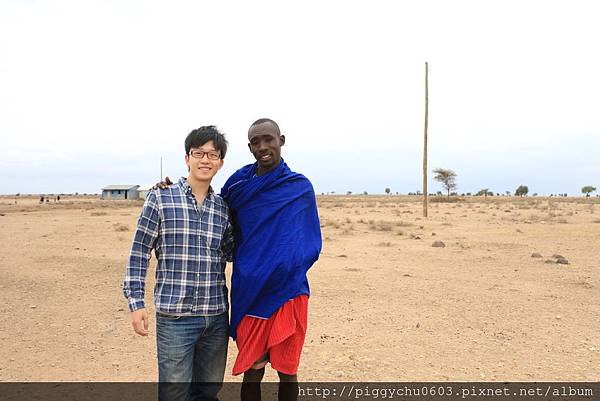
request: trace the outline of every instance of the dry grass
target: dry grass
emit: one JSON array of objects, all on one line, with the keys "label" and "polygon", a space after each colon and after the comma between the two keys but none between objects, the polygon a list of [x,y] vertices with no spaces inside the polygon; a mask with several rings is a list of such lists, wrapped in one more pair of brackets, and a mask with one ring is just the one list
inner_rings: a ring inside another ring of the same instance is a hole
[{"label": "dry grass", "polygon": [[124,232],[129,231],[129,226],[126,225],[121,223],[115,223],[114,226],[114,230],[118,232]]},{"label": "dry grass", "polygon": [[[311,324],[303,356],[308,380],[388,381],[401,376],[413,381],[479,380],[483,371],[488,381],[594,380],[600,360],[597,330],[599,293],[596,240],[600,232],[600,213],[590,214],[590,204],[555,201],[549,211],[547,199],[484,199],[467,197],[461,209],[454,203],[432,203],[429,219],[421,218],[420,197],[336,196],[318,199],[326,208],[319,211],[322,218],[323,254],[310,274],[311,284],[315,291]],[[142,203],[117,203],[110,209],[108,201],[96,201],[97,210],[87,210],[86,205],[22,205],[20,198],[18,205],[0,205],[0,220],[4,228],[6,298],[3,352],[0,376],[4,381],[121,380],[143,381],[155,375],[155,343],[139,341],[139,358],[131,365],[126,344],[134,335],[128,322],[127,305],[115,285],[123,281],[123,266]],[[27,300],[33,285],[44,301],[33,310]],[[568,257],[570,265],[544,264],[556,252]],[[62,302],[66,293],[84,303],[72,308]],[[476,358],[461,359],[460,353],[431,350],[470,350]],[[36,243],[28,252],[9,252],[23,243]],[[445,251],[430,251],[433,240],[445,241]],[[234,345],[230,342],[229,367],[236,356]],[[401,336],[388,336],[384,327],[401,332]],[[148,273],[148,298],[155,276]],[[332,204],[345,202],[352,205],[337,210]],[[372,210],[361,208],[361,202],[373,202]],[[529,257],[534,250],[544,255],[540,260]],[[540,225],[523,224],[531,215]],[[92,212],[108,212],[107,217],[91,217]],[[18,210],[23,208],[40,211],[26,215]],[[77,315],[77,308],[89,310],[90,314]],[[402,199],[406,206],[389,206]],[[33,348],[24,350],[23,344],[33,344]],[[559,219],[567,219],[569,224],[558,224]],[[549,220],[548,211],[555,213],[554,219]],[[396,211],[413,212],[397,216]],[[403,367],[394,368],[400,358]],[[270,381],[278,376],[271,370]],[[114,223],[122,223],[121,233]],[[97,338],[90,343],[91,331]],[[91,355],[97,363],[88,363]],[[379,364],[385,369],[372,369]]]},{"label": "dry grass", "polygon": [[349,235],[353,234],[353,227],[348,227],[350,228],[346,228],[340,233],[343,235]]},{"label": "dry grass", "polygon": [[378,231],[387,232],[392,231],[394,227],[394,223],[387,221],[380,221],[376,223],[375,222],[371,223],[369,228],[374,231]]},{"label": "dry grass", "polygon": [[432,203],[454,203],[465,202],[465,198],[456,196],[447,197],[445,196],[437,196],[433,197],[429,197],[429,202]]},{"label": "dry grass", "polygon": [[108,214],[107,212],[93,212],[92,211],[91,216],[104,216]]},{"label": "dry grass", "polygon": [[536,214],[530,214],[525,220],[525,222],[530,223],[536,223],[541,221],[544,220],[542,217]]}]

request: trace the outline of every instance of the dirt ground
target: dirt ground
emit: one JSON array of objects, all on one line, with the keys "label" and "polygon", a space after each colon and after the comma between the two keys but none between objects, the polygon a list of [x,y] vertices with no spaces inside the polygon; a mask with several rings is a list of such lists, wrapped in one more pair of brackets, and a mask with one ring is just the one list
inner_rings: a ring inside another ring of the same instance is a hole
[{"label": "dirt ground", "polygon": [[[320,196],[319,203],[323,237],[323,253],[309,275],[312,293],[309,306],[309,328],[298,375],[303,381],[600,381],[600,198],[561,198],[467,197],[458,202],[431,202],[429,218],[424,218],[418,196]],[[63,197],[59,203],[38,204],[38,197],[0,197],[0,315],[0,381],[154,381],[157,376],[154,319],[152,314],[149,338],[142,338],[133,333],[122,289],[124,269],[141,201],[103,201],[93,197]],[[237,348],[230,342],[226,381],[240,381],[230,374]],[[556,263],[555,253],[564,256],[569,264]],[[153,273],[149,271],[148,288],[153,288]],[[432,247],[436,240],[445,242],[445,247]],[[265,379],[277,379],[270,370]],[[151,306],[151,290],[146,299]]]}]

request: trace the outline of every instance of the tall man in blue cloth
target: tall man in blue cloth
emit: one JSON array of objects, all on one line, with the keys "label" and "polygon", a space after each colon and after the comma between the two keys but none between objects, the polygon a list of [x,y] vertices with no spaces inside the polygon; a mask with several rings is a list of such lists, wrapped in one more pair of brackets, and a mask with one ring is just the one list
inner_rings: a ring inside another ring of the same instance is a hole
[{"label": "tall man in blue cloth", "polygon": [[235,240],[231,289],[231,313],[230,332],[237,345],[239,352],[233,368],[233,375],[244,374],[241,395],[241,401],[259,401],[261,397],[260,385],[267,362],[277,371],[280,379],[278,400],[296,400],[298,392],[297,371],[306,332],[309,289],[307,271],[318,259],[322,245],[320,227],[314,190],[309,180],[301,174],[292,171],[281,157],[281,148],[285,143],[285,136],[281,134],[278,124],[271,119],[259,119],[250,126],[248,133],[249,148],[257,162],[240,168],[227,180],[220,194],[229,205]]}]

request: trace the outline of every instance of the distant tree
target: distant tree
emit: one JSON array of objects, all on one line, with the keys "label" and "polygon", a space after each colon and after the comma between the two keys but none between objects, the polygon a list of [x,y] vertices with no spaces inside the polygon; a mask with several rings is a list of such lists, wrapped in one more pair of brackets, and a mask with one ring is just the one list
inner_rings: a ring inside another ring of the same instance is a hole
[{"label": "distant tree", "polygon": [[534,197],[538,196],[538,193],[533,193],[532,196]]},{"label": "distant tree", "polygon": [[348,195],[352,195],[352,191],[347,191],[346,194]]},{"label": "distant tree", "polygon": [[528,187],[524,185],[520,185],[515,191],[515,196],[523,196],[527,194],[529,190],[528,191]]},{"label": "distant tree", "polygon": [[441,183],[447,191],[449,198],[450,194],[450,191],[457,188],[456,179],[457,175],[453,170],[447,169],[438,168],[433,170],[435,174],[434,179]]},{"label": "distant tree", "polygon": [[507,190],[508,191],[505,191],[506,196],[510,196],[511,194],[511,192]]},{"label": "distant tree", "polygon": [[386,194],[390,194],[391,190],[390,188],[385,188],[385,192]]},{"label": "distant tree", "polygon": [[493,197],[493,192],[489,191],[489,189],[487,188],[483,188],[485,189],[482,189],[475,194],[476,196],[480,196],[482,195],[487,198],[488,195],[492,195]]},{"label": "distant tree", "polygon": [[364,190],[363,195],[368,195],[368,193],[369,192],[365,191]]},{"label": "distant tree", "polygon": [[595,192],[596,190],[596,188],[592,186],[584,186],[583,188],[582,186],[581,192],[585,194],[587,198],[588,197],[589,197],[591,192]]}]

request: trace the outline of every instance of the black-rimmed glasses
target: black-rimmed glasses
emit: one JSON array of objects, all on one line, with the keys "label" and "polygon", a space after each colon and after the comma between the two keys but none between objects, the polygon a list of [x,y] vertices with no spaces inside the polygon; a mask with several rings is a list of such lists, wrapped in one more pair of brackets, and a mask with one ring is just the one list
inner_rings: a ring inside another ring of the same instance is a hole
[{"label": "black-rimmed glasses", "polygon": [[218,160],[222,157],[221,156],[219,152],[211,151],[192,150],[189,154],[194,158],[198,159],[202,159],[206,155],[209,160]]}]

